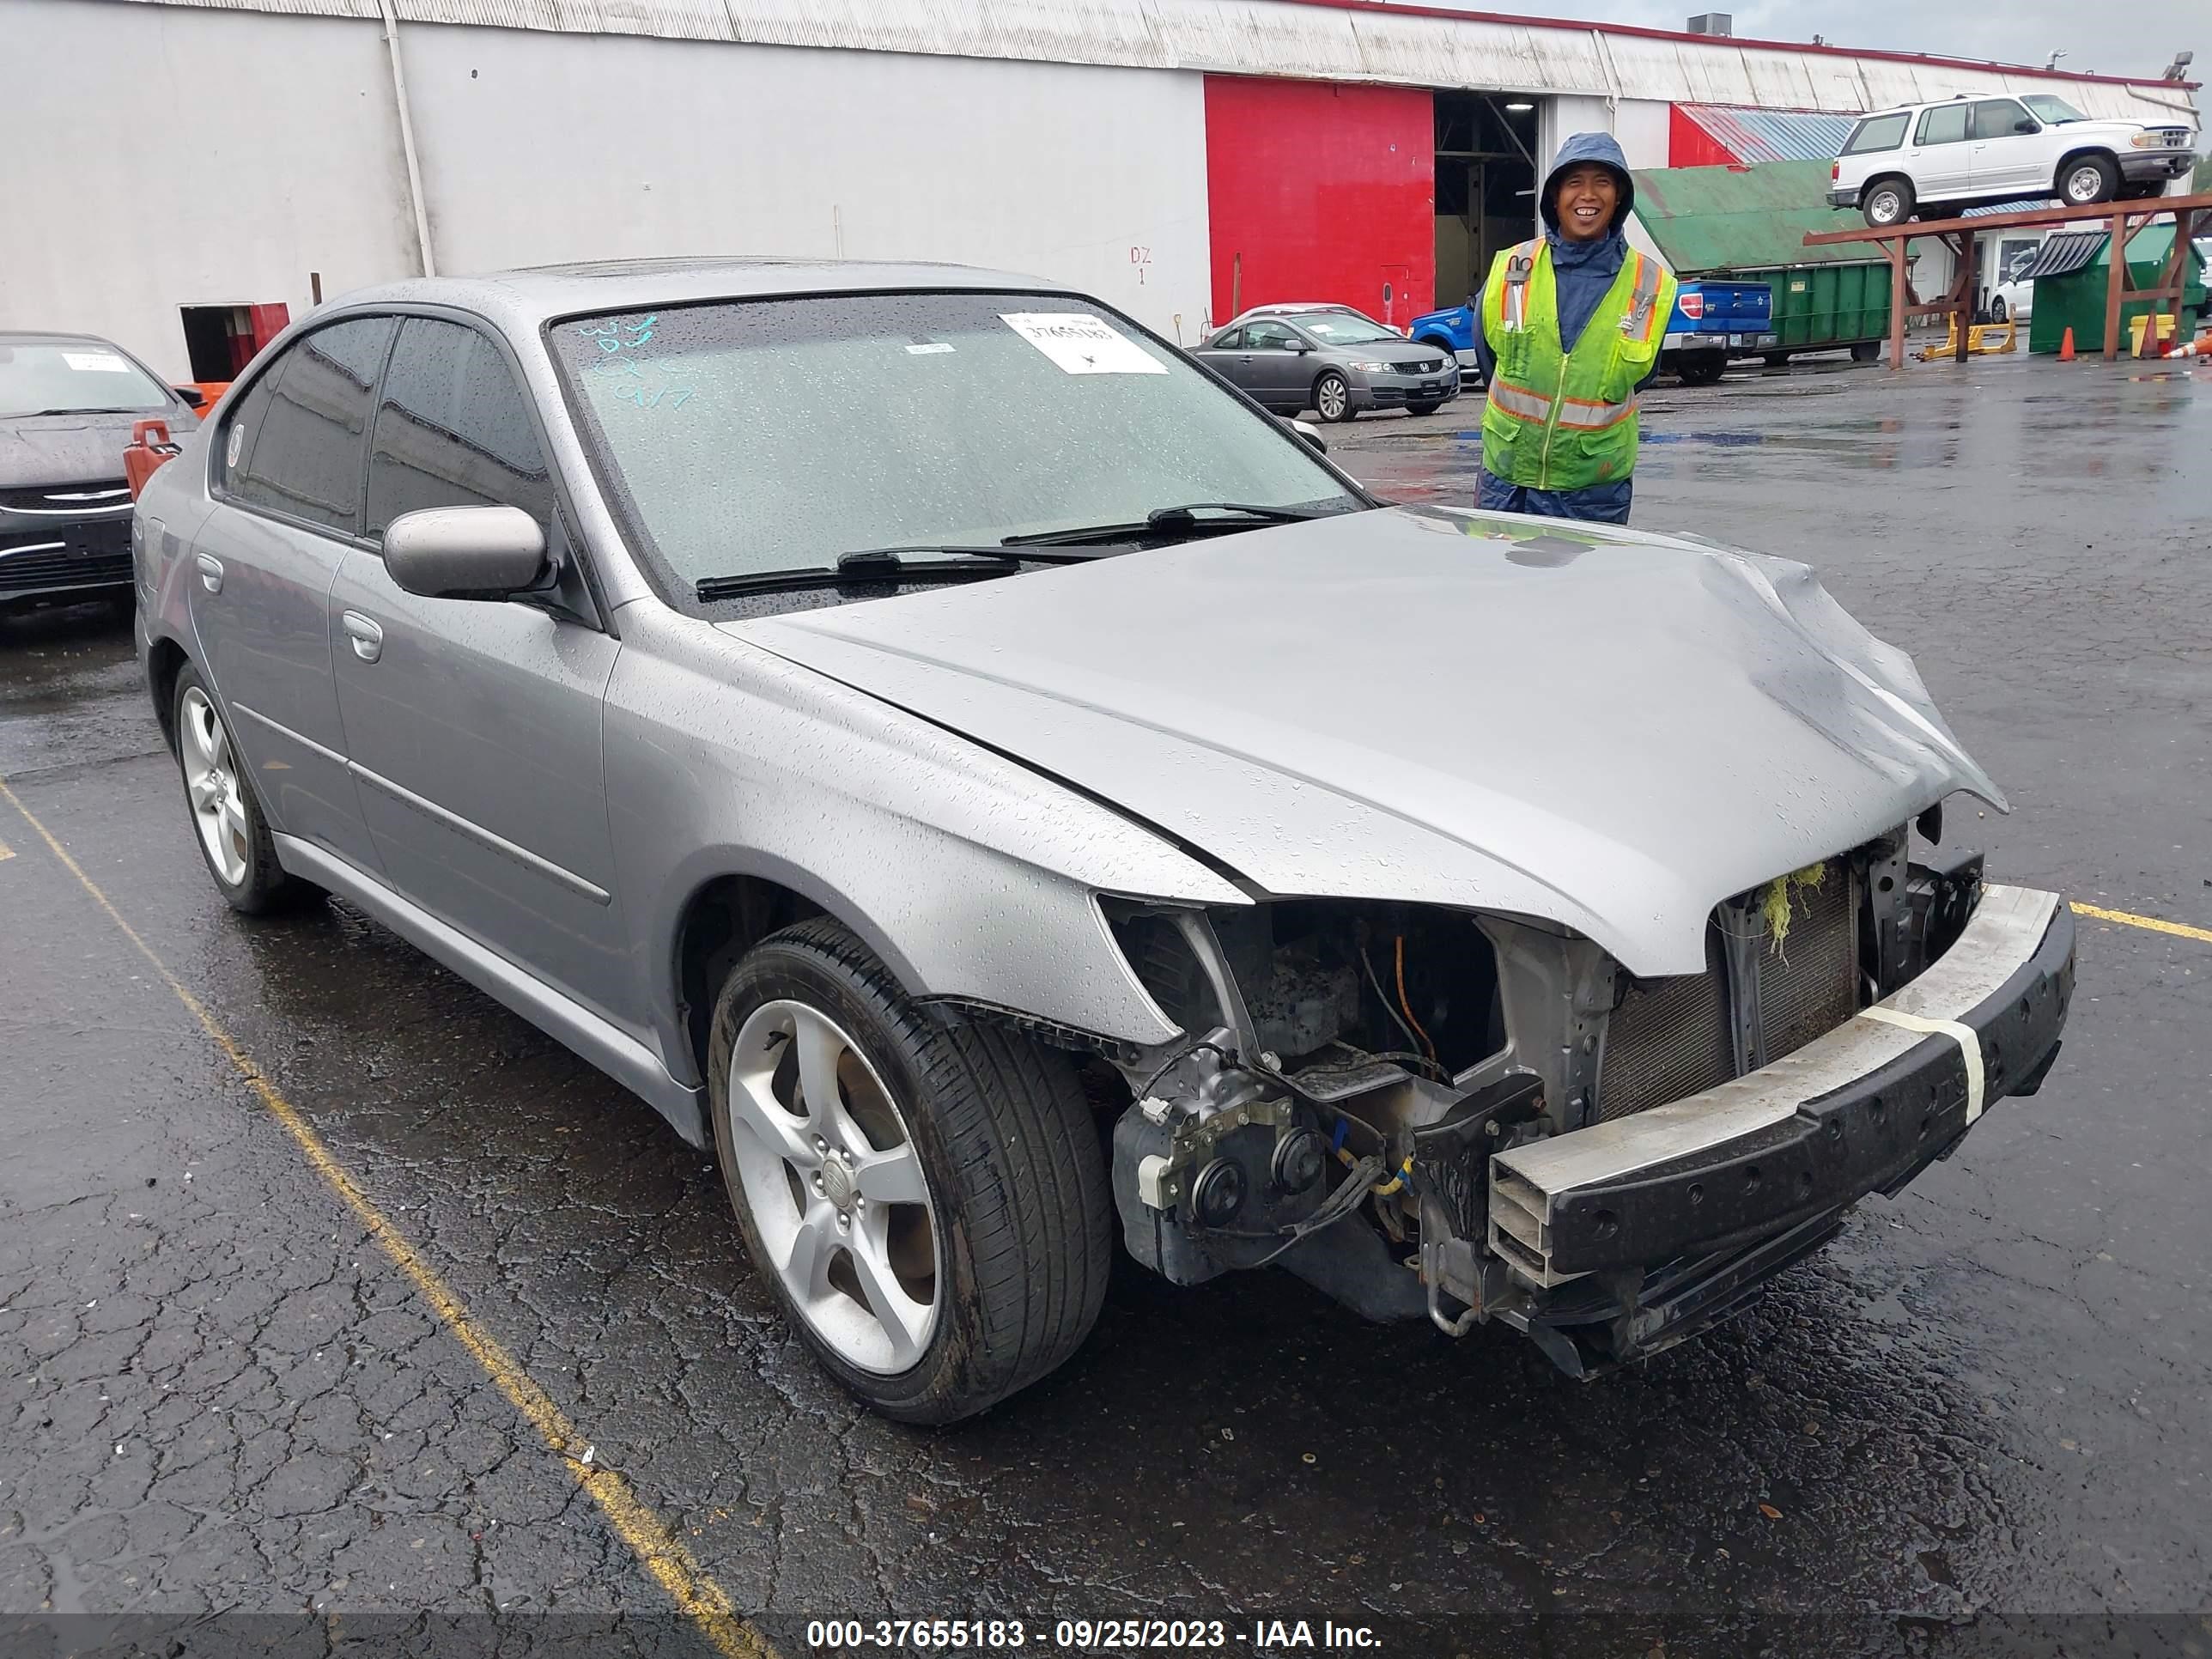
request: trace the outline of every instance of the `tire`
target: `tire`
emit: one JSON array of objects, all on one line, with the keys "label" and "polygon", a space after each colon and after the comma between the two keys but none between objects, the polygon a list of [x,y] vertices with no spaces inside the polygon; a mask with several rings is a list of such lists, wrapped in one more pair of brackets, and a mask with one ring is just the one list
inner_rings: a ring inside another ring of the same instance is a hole
[{"label": "tire", "polygon": [[1443,405],[1442,401],[1425,401],[1417,403],[1409,403],[1407,406],[1409,414],[1417,416],[1425,416],[1435,414]]},{"label": "tire", "polygon": [[2098,154],[2073,157],[2063,165],[2056,179],[2056,192],[2066,205],[2092,204],[2113,199],[2120,183],[2118,169],[2111,158]]},{"label": "tire", "polygon": [[173,692],[173,731],[195,842],[219,891],[233,909],[246,915],[263,915],[313,896],[319,890],[284,871],[276,859],[264,817],[248,773],[240,765],[229,728],[195,665],[186,663],[179,672]]},{"label": "tire", "polygon": [[1765,367],[1771,368],[1786,368],[1790,361],[1790,356],[1788,353],[1777,352],[1763,354],[1762,362]]},{"label": "tire", "polygon": [[1992,296],[1989,312],[1990,322],[2000,325],[2008,320],[2008,309],[2006,302],[2002,295]]},{"label": "tire", "polygon": [[1910,181],[1894,176],[1880,179],[1869,185],[1862,197],[1862,214],[1868,226],[1883,229],[1911,221],[1917,210],[1917,196]]},{"label": "tire", "polygon": [[1333,369],[1321,374],[1315,383],[1312,397],[1314,408],[1324,422],[1338,424],[1354,419],[1348,382],[1342,374]]},{"label": "tire", "polygon": [[1711,386],[1722,380],[1727,366],[1726,355],[1719,351],[1699,351],[1682,354],[1677,362],[1677,374],[1685,386]]},{"label": "tire", "polygon": [[1850,348],[1850,356],[1854,362],[1869,362],[1878,361],[1882,349],[1880,342],[1868,341],[1852,343]]},{"label": "tire", "polygon": [[[724,1182],[747,1250],[801,1340],[836,1382],[883,1415],[908,1423],[948,1424],[981,1413],[1055,1370],[1083,1344],[1103,1304],[1114,1253],[1113,1203],[1097,1129],[1070,1060],[1010,1029],[911,1001],[888,970],[842,925],[818,918],[773,934],[738,961],[717,998],[709,1048],[709,1105]],[[799,1079],[810,1042],[828,1057],[832,1107],[812,1111]],[[800,1247],[812,1249],[813,1271],[800,1270]]]}]

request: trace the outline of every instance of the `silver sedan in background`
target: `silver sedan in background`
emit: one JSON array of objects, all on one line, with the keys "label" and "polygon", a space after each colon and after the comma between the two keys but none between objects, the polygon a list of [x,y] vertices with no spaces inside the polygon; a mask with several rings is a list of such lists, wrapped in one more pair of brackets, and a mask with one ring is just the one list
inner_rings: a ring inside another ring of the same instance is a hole
[{"label": "silver sedan in background", "polygon": [[1581,1376],[1679,1342],[1830,1237],[1858,1198],[1895,1190],[2051,1064],[2072,981],[2071,915],[2053,894],[1983,884],[1979,855],[1939,848],[1946,795],[2002,796],[1946,728],[1908,658],[1859,629],[1802,566],[1647,533],[1437,508],[1388,508],[1158,337],[1091,298],[1028,278],[945,268],[650,261],[387,285],[324,307],[268,347],[140,496],[133,522],[141,659],[214,886],[241,914],[336,894],[574,1048],[716,1155],[744,1246],[801,1340],[837,1381],[887,1415],[939,1423],[981,1411],[1067,1360],[1098,1315],[1116,1244],[1177,1285],[1276,1263],[1373,1319],[1506,1324]]},{"label": "silver sedan in background", "polygon": [[1365,410],[1404,408],[1417,415],[1431,414],[1459,393],[1460,371],[1457,361],[1347,308],[1319,307],[1295,312],[1270,307],[1248,313],[1209,338],[1194,355],[1274,412],[1294,415],[1311,408],[1327,422],[1346,422]]}]

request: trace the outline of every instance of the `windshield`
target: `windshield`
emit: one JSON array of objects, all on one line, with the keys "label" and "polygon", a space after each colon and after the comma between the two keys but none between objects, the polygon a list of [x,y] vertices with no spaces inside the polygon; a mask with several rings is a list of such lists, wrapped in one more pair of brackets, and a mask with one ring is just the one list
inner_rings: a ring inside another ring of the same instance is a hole
[{"label": "windshield", "polygon": [[1345,345],[1389,341],[1401,342],[1404,337],[1358,313],[1333,312],[1303,314],[1290,319],[1297,325],[1329,345]]},{"label": "windshield", "polygon": [[155,381],[112,348],[93,341],[0,342],[0,416],[93,410],[168,410],[172,405],[170,396]]},{"label": "windshield", "polygon": [[2087,117],[2057,95],[2044,94],[2025,94],[2022,100],[2034,115],[2047,124],[2058,125],[2085,120]]},{"label": "windshield", "polygon": [[1214,501],[1328,513],[1361,507],[1295,435],[1254,412],[1182,356],[1104,308],[1061,296],[954,292],[781,299],[714,304],[567,321],[548,332],[606,481],[663,577],[686,591],[702,578],[819,568],[851,551],[891,547],[995,546],[1007,538],[1146,518],[1162,507]]}]

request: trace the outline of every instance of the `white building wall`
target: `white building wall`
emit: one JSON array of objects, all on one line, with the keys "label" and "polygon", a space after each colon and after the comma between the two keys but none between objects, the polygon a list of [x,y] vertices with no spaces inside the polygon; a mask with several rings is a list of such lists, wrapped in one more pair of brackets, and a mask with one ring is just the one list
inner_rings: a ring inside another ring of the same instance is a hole
[{"label": "white building wall", "polygon": [[1613,131],[1623,149],[1632,169],[1663,168],[1669,164],[1672,104],[1667,100],[1620,100],[1614,112]]},{"label": "white building wall", "polygon": [[8,141],[0,180],[0,328],[56,328],[111,337],[175,380],[189,374],[179,305],[286,301],[297,317],[309,307],[311,271],[321,271],[325,290],[415,273],[415,250],[397,122],[380,26],[362,21],[106,3],[106,0],[0,0]]},{"label": "white building wall", "polygon": [[436,262],[443,273],[619,255],[728,252],[954,261],[1031,273],[1082,286],[1173,338],[1196,340],[1210,293],[1202,76],[1195,73],[840,52],[411,24],[400,34]]}]

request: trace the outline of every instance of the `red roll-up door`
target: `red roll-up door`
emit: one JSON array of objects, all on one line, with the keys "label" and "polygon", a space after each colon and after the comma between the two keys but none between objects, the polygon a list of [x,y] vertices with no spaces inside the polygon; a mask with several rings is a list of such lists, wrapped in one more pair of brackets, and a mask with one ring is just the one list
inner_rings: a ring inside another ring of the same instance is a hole
[{"label": "red roll-up door", "polygon": [[1433,307],[1435,276],[1434,132],[1431,94],[1425,90],[1208,76],[1206,104],[1213,319],[1217,324],[1255,304],[1309,301],[1347,304],[1401,327],[1411,316]]}]

